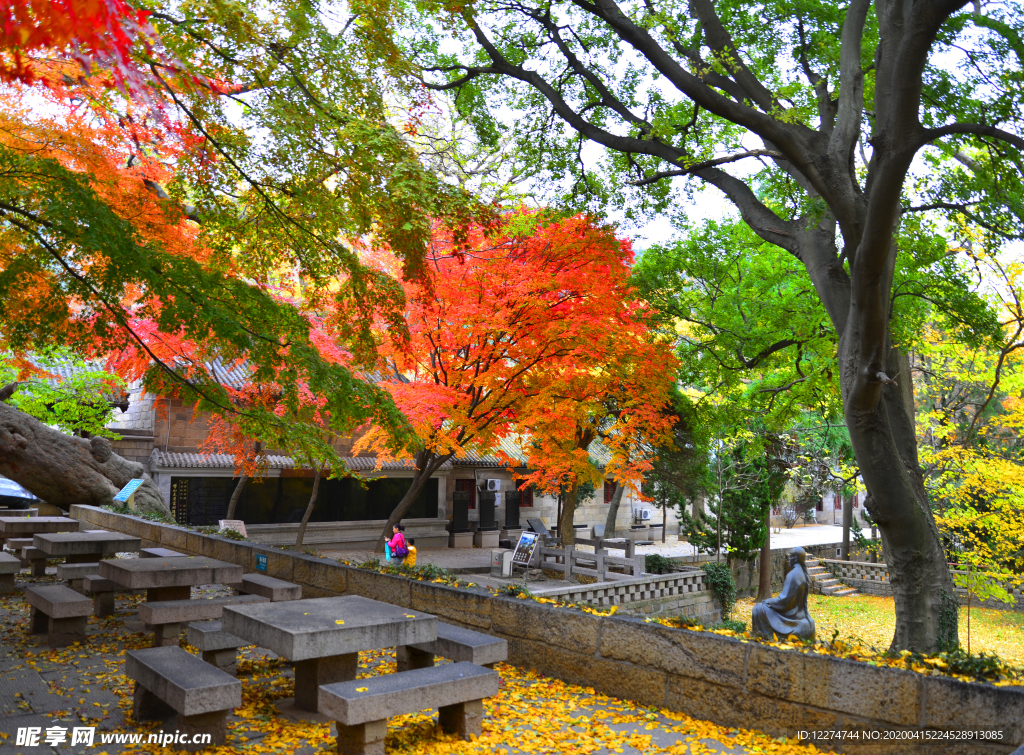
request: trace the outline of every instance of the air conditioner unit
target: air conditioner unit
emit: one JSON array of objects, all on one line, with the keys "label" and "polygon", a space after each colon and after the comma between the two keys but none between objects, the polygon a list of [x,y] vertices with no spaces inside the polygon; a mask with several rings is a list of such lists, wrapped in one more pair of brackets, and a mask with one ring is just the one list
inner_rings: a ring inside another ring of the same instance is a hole
[{"label": "air conditioner unit", "polygon": [[490,492],[496,492],[501,490],[501,479],[486,479],[486,490]]},{"label": "air conditioner unit", "polygon": [[646,521],[651,520],[651,511],[648,509],[643,509],[641,512],[641,520]]}]

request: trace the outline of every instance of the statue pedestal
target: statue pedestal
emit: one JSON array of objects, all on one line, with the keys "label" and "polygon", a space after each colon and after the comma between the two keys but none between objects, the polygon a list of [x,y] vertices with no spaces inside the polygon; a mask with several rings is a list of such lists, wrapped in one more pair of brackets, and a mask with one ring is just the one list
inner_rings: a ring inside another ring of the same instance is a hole
[{"label": "statue pedestal", "polygon": [[472,548],[473,546],[474,533],[470,532],[459,532],[455,533],[450,533],[448,548]]},{"label": "statue pedestal", "polygon": [[473,534],[473,547],[488,549],[497,549],[499,541],[499,530],[479,530]]}]

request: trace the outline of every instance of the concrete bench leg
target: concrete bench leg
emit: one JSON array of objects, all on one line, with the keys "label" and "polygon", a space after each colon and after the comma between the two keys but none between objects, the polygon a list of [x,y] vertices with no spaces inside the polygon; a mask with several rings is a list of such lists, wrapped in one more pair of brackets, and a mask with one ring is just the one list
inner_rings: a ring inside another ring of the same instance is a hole
[{"label": "concrete bench leg", "polygon": [[112,615],[116,612],[115,599],[115,593],[110,592],[93,593],[93,599],[94,615],[100,617]]},{"label": "concrete bench leg", "polygon": [[33,606],[30,606],[30,619],[29,634],[46,634],[49,630],[49,616]]},{"label": "concrete bench leg", "polygon": [[36,559],[30,561],[31,569],[31,576],[36,577],[46,576],[46,559]]},{"label": "concrete bench leg", "polygon": [[319,711],[318,702],[319,686],[356,679],[358,666],[358,653],[351,653],[342,655],[299,661],[294,664],[295,674],[295,706],[301,709],[315,712]]},{"label": "concrete bench leg", "polygon": [[[227,711],[217,711],[208,713],[189,716],[177,715],[176,726],[181,733],[189,738],[189,744],[174,745],[189,752],[196,752],[204,750],[212,746],[221,746],[226,744],[226,723]],[[199,735],[211,735],[209,744],[193,743]]]},{"label": "concrete bench leg", "polygon": [[150,602],[180,600],[187,600],[191,598],[191,586],[175,586],[173,587],[168,587],[150,588],[146,590],[146,601]]},{"label": "concrete bench leg", "polygon": [[15,591],[15,574],[0,574],[0,594],[8,594]]},{"label": "concrete bench leg", "polygon": [[449,706],[439,707],[439,723],[443,730],[448,733],[457,734],[464,739],[469,739],[471,735],[479,737],[482,732],[483,700],[474,700]]},{"label": "concrete bench leg", "polygon": [[397,646],[396,651],[397,671],[401,672],[409,670],[432,667],[434,664],[434,657],[432,653],[427,652],[408,646]]},{"label": "concrete bench leg", "polygon": [[138,721],[164,720],[176,715],[176,711],[154,694],[140,685],[136,682],[134,687],[133,704],[133,717]]},{"label": "concrete bench leg", "polygon": [[337,733],[337,752],[341,755],[385,755],[385,738],[387,731],[387,720],[380,720],[357,725],[348,726],[336,721]]},{"label": "concrete bench leg", "polygon": [[232,649],[227,649],[202,652],[202,660],[232,675],[237,675],[237,649]]},{"label": "concrete bench leg", "polygon": [[77,641],[86,642],[87,617],[83,617],[60,618],[56,619],[50,618],[48,624],[48,644],[52,647],[62,647],[70,645]]},{"label": "concrete bench leg", "polygon": [[178,646],[182,630],[182,625],[179,623],[169,623],[169,624],[154,625],[154,647],[169,646]]}]

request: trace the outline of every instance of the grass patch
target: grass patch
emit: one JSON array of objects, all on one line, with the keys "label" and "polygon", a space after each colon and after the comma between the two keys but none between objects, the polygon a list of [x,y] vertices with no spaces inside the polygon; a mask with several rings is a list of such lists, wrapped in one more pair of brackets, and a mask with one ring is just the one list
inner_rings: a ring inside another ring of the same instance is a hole
[{"label": "grass patch", "polygon": [[[873,646],[887,648],[891,642],[895,627],[894,601],[892,597],[864,595],[839,598],[811,593],[807,606],[816,624],[818,638],[828,638],[837,629],[842,636],[856,637]],[[1024,667],[1024,613],[971,607],[971,653],[994,653],[1015,666]],[[752,598],[738,600],[733,611],[732,618],[749,623],[754,602]],[[962,647],[967,647],[967,612],[964,606],[959,613],[959,636]]]}]

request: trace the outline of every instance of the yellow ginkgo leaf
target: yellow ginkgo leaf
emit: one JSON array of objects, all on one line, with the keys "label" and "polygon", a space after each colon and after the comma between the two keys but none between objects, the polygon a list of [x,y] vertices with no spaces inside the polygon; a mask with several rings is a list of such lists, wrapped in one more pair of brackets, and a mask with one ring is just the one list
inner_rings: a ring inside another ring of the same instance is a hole
[{"label": "yellow ginkgo leaf", "polygon": [[363,692],[368,691],[368,688],[364,687],[363,687],[355,689],[358,692]]},{"label": "yellow ginkgo leaf", "polygon": [[339,625],[343,625],[345,623],[344,620],[339,620],[341,619],[335,621],[335,623]]}]

